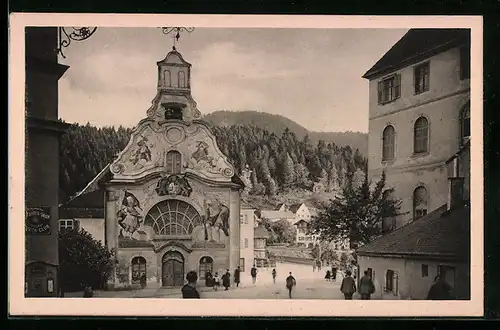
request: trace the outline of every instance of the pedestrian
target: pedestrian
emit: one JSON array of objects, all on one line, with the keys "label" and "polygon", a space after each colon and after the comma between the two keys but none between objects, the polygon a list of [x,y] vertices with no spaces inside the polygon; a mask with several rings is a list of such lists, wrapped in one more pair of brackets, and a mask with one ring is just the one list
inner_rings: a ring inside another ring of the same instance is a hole
[{"label": "pedestrian", "polygon": [[356,285],[354,280],[351,276],[351,271],[347,270],[346,272],[346,276],[343,278],[342,283],[340,289],[340,291],[344,294],[345,300],[352,300],[353,295],[356,291]]},{"label": "pedestrian", "polygon": [[214,285],[213,280],[213,276],[210,270],[208,270],[205,275],[205,286],[209,287],[213,287]]},{"label": "pedestrian", "polygon": [[89,285],[85,285],[83,295],[84,298],[89,298],[93,297],[94,293],[93,288]]},{"label": "pedestrian", "polygon": [[292,298],[292,290],[296,285],[296,281],[294,277],[293,277],[291,272],[289,272],[289,276],[286,279],[286,287],[288,290],[289,294],[289,298]]},{"label": "pedestrian", "polygon": [[238,266],[234,273],[234,282],[236,285],[236,287],[239,287],[240,279],[240,272],[241,274],[240,266]]},{"label": "pedestrian", "polygon": [[330,282],[331,276],[330,270],[327,270],[326,273],[325,278],[328,282],[329,280]]},{"label": "pedestrian", "polygon": [[257,269],[254,264],[251,270],[252,283],[255,285],[256,281],[257,273]]},{"label": "pedestrian", "polygon": [[337,272],[337,268],[333,267],[332,270],[332,277],[331,275],[332,281],[336,281]]},{"label": "pedestrian", "polygon": [[141,288],[144,289],[146,287],[147,283],[147,279],[145,274],[142,274],[141,278],[140,279]]},{"label": "pedestrian", "polygon": [[218,289],[220,286],[220,278],[217,272],[216,272],[213,279],[214,283],[214,287],[213,285],[215,291],[218,291]]},{"label": "pedestrian", "polygon": [[452,290],[451,286],[448,285],[445,280],[445,276],[437,275],[434,280],[434,282],[430,288],[427,297],[428,300],[449,300],[453,299]]},{"label": "pedestrian", "polygon": [[275,267],[272,271],[273,282],[275,285],[276,281],[276,277],[277,273]]},{"label": "pedestrian", "polygon": [[230,273],[228,268],[222,278],[222,283],[225,289],[225,291],[228,291],[228,289],[230,286]]},{"label": "pedestrian", "polygon": [[196,288],[196,285],[198,277],[196,272],[194,271],[190,271],[186,276],[186,281],[187,279],[188,283],[182,287],[181,291],[184,299],[200,299],[200,296]]},{"label": "pedestrian", "polygon": [[373,282],[371,278],[368,274],[368,271],[364,271],[364,275],[360,280],[359,287],[359,291],[362,300],[370,300],[371,296],[375,291],[374,283]]}]

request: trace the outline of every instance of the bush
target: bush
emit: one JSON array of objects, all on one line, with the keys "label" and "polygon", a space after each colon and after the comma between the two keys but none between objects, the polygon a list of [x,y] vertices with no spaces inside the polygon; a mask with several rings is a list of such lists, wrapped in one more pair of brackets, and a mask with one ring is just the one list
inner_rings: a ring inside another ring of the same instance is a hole
[{"label": "bush", "polygon": [[59,252],[60,274],[60,284],[64,291],[77,291],[83,289],[83,285],[89,285],[96,289],[102,289],[110,275],[114,265],[113,251],[109,250],[98,241],[94,240],[91,234],[83,230],[64,230],[59,233]]}]

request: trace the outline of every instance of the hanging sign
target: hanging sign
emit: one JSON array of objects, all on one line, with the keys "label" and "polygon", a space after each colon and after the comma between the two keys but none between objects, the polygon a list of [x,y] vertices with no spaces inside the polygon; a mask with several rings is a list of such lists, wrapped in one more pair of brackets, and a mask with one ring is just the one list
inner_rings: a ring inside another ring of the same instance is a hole
[{"label": "hanging sign", "polygon": [[26,233],[31,234],[36,234],[49,235],[51,232],[51,226],[50,222],[51,218],[51,207],[29,207],[26,211],[26,222],[25,226],[26,230]]}]

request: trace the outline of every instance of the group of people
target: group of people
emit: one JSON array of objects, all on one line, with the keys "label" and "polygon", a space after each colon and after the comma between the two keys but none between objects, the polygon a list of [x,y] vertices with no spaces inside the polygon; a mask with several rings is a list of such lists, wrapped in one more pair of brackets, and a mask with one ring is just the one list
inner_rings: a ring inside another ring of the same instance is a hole
[{"label": "group of people", "polygon": [[352,300],[353,295],[358,291],[361,297],[361,300],[370,300],[371,296],[375,291],[375,287],[373,282],[371,276],[369,276],[368,271],[364,271],[364,276],[360,279],[359,286],[357,289],[355,280],[352,276],[352,272],[348,269],[344,278],[343,278],[340,290],[343,293],[346,300]]},{"label": "group of people", "polygon": [[[225,273],[221,276],[220,277],[218,272],[216,272],[213,276],[211,272],[212,271],[207,271],[205,275],[205,283],[207,287],[212,287],[216,292],[221,286],[222,285],[225,289],[225,291],[229,290],[230,284],[231,275],[229,271],[229,269],[227,269]],[[238,268],[235,272],[234,280],[236,285],[238,286],[239,284],[239,266]]]},{"label": "group of people", "polygon": [[326,271],[325,279],[328,281],[336,281],[337,273],[337,268],[334,267],[333,266],[331,271],[329,270]]}]

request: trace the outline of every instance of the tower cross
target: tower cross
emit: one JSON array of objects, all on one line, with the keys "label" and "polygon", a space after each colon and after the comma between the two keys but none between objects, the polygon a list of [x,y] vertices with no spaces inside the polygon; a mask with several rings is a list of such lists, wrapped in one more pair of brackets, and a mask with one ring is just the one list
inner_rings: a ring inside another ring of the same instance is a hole
[{"label": "tower cross", "polygon": [[162,27],[162,32],[167,35],[172,34],[173,44],[173,50],[176,50],[176,42],[179,40],[181,31],[190,33],[195,30],[194,29],[193,27]]}]

